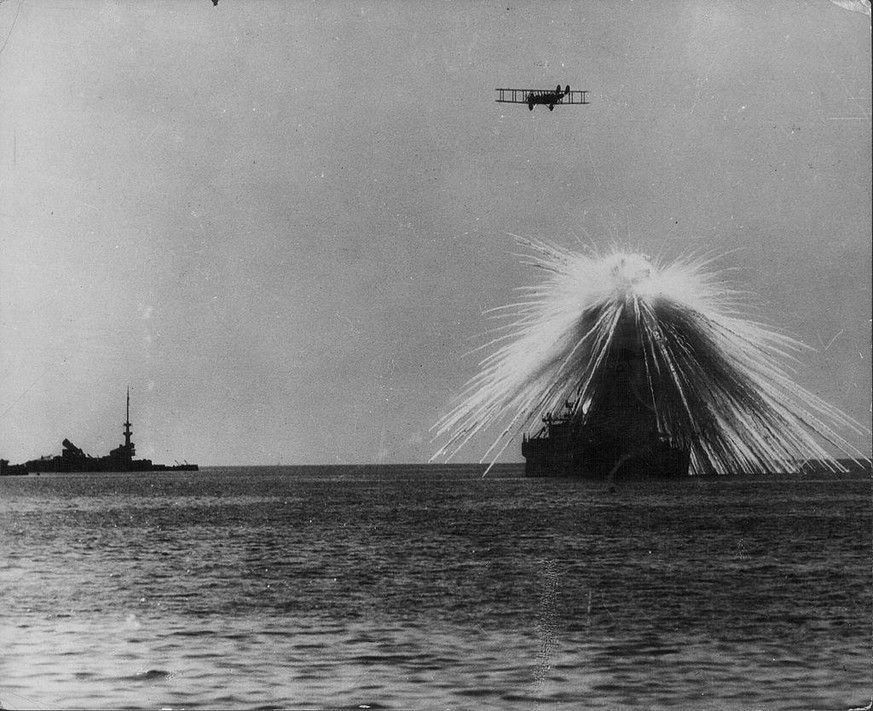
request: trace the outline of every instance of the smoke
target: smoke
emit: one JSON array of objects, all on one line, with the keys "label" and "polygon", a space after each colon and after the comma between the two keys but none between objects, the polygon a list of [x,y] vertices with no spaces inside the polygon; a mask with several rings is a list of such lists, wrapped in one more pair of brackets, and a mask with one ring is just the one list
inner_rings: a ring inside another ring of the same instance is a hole
[{"label": "smoke", "polygon": [[631,452],[634,444],[654,435],[690,452],[692,473],[748,473],[764,471],[792,471],[805,459],[820,459],[834,472],[843,468],[822,445],[821,438],[851,457],[864,457],[837,430],[865,431],[861,425],[792,381],[790,373],[803,344],[747,317],[747,297],[727,284],[708,257],[689,257],[664,264],[640,254],[575,252],[547,243],[519,240],[532,253],[529,262],[547,275],[542,284],[524,289],[520,302],[494,311],[501,323],[482,350],[489,351],[449,412],[435,425],[436,437],[447,440],[436,456],[452,456],[482,430],[498,426],[500,433],[483,458],[495,460],[520,432],[534,433],[546,415],[565,412],[570,419]]}]

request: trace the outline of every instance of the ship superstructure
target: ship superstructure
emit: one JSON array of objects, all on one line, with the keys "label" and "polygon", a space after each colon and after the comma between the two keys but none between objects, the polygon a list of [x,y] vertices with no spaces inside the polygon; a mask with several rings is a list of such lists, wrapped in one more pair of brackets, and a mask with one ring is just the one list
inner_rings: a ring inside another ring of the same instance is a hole
[{"label": "ship superstructure", "polygon": [[132,433],[130,418],[130,392],[128,386],[126,401],[126,416],[123,424],[124,444],[120,445],[109,452],[108,459],[118,462],[120,464],[134,461],[135,451],[135,446],[131,439]]}]

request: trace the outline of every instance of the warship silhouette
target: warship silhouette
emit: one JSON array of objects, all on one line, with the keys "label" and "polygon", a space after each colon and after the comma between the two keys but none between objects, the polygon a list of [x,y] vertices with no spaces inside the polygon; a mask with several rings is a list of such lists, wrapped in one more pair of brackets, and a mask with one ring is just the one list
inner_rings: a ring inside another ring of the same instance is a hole
[{"label": "warship silhouette", "polygon": [[671,436],[657,415],[657,403],[661,394],[647,374],[643,346],[631,322],[624,322],[616,333],[604,366],[606,376],[591,400],[584,402],[566,402],[563,412],[547,414],[543,419],[544,427],[537,433],[522,440],[522,453],[526,460],[525,474],[531,477],[577,477],[594,479],[635,478],[674,478],[689,475],[691,442]]},{"label": "warship silhouette", "polygon": [[70,472],[143,472],[166,471],[198,471],[198,465],[186,463],[170,465],[156,464],[148,459],[135,459],[135,446],[131,439],[132,431],[129,413],[130,409],[130,392],[127,388],[126,417],[123,425],[124,443],[111,450],[107,456],[93,457],[87,454],[68,439],[62,441],[62,453],[58,456],[46,456],[16,465],[11,465],[5,460],[0,460],[0,474],[9,475],[33,473]]},{"label": "warship silhouette", "polygon": [[546,415],[543,419],[543,427],[536,435],[523,437],[522,454],[525,458],[525,475],[529,477],[574,477],[611,480],[615,478],[674,478],[688,475],[690,454],[688,449],[653,429],[643,435],[637,434],[632,447],[623,432],[596,422],[589,422],[572,417],[569,405],[566,412],[558,416]]}]

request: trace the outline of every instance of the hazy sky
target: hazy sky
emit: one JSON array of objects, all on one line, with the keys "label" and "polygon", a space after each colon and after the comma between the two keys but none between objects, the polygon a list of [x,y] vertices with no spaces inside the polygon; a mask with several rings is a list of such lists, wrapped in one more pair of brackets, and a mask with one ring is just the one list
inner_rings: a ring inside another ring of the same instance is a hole
[{"label": "hazy sky", "polygon": [[[871,18],[827,2],[403,2],[138,1],[7,0],[0,7],[0,456],[17,461],[59,451],[64,436],[96,456],[121,442],[125,387],[131,386],[133,430],[138,456],[203,464],[424,462],[435,450],[428,431],[478,365],[468,354],[490,325],[483,311],[516,299],[515,289],[538,279],[518,258],[513,233],[571,246],[581,239],[670,256],[697,250],[720,252],[737,285],[758,295],[758,317],[814,346],[797,369],[796,381],[871,426]],[[590,105],[535,109],[495,103],[495,87],[552,87],[558,83],[589,90]],[[485,444],[478,440],[460,460],[478,460]]]}]

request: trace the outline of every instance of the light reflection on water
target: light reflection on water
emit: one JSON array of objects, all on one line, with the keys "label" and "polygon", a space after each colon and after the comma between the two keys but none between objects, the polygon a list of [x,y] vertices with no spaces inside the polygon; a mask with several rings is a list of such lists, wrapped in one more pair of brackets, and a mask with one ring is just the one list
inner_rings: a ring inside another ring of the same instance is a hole
[{"label": "light reflection on water", "polygon": [[348,708],[528,708],[549,702],[579,708],[837,708],[865,706],[871,695],[870,479],[732,479],[622,484],[614,494],[599,484],[525,479],[506,469],[480,479],[481,469],[350,468],[242,469],[151,475],[61,475],[0,479],[0,640],[0,700],[5,708],[129,707]]}]

